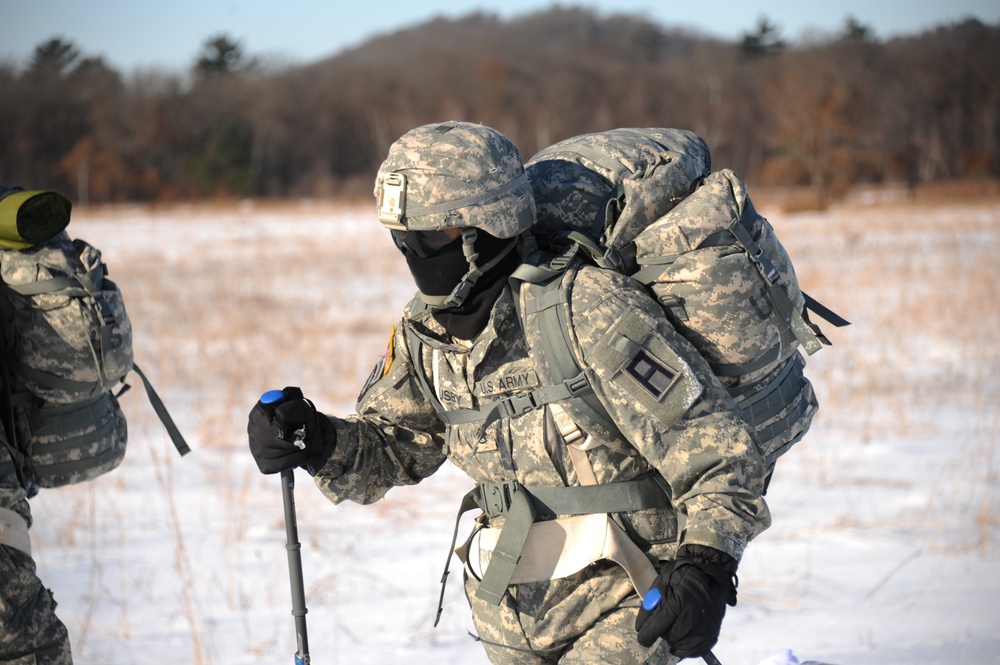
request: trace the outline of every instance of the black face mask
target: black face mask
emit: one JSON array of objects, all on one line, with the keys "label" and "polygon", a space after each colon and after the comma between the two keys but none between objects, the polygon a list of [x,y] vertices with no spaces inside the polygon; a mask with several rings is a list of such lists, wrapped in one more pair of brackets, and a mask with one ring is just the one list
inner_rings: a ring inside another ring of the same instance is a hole
[{"label": "black face mask", "polygon": [[460,306],[433,311],[432,315],[437,322],[442,325],[451,336],[459,339],[470,340],[474,338],[485,328],[494,305],[507,283],[507,279],[520,263],[519,253],[514,250],[509,253],[495,266],[481,277],[464,302]]},{"label": "black face mask", "polygon": [[404,247],[402,251],[419,290],[426,295],[440,296],[449,295],[469,269],[469,265],[464,256],[461,237],[427,256],[423,256]]},{"label": "black face mask", "polygon": [[[498,264],[482,275],[464,301],[459,306],[434,310],[433,316],[447,331],[451,336],[461,339],[472,339],[485,327],[493,306],[509,276],[521,261],[517,250],[511,250]],[[402,250],[418,288],[422,293],[432,296],[446,296],[452,292],[469,270],[469,265],[463,253],[463,244],[461,238],[433,252],[422,252],[430,255],[422,256],[404,246]],[[498,239],[478,229],[475,247],[479,255],[476,260],[477,265],[484,265],[498,256],[516,239]]]}]

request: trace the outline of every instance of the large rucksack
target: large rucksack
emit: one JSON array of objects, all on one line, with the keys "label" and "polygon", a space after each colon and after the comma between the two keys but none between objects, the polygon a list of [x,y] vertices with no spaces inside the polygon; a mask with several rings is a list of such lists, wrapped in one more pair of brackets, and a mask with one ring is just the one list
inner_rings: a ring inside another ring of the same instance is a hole
[{"label": "large rucksack", "polygon": [[190,450],[143,373],[133,362],[132,331],[120,290],[111,279],[98,249],[53,227],[59,233],[36,244],[0,241],[0,312],[2,319],[3,422],[22,484],[31,492],[37,487],[54,487],[85,481],[116,468],[125,455],[128,428],[117,398],[128,387],[123,380],[133,368],[143,380],[152,404],[182,456]]},{"label": "large rucksack", "polygon": [[[569,346],[568,308],[551,306],[561,301],[561,274],[575,257],[630,275],[648,288],[676,329],[700,352],[752,424],[768,467],[806,433],[818,406],[810,383],[803,374],[804,362],[800,347],[810,355],[829,342],[808,318],[808,308],[839,327],[848,323],[800,291],[791,261],[767,220],[754,210],[744,182],[731,170],[711,171],[710,151],[701,137],[679,129],[618,129],[569,138],[538,153],[526,163],[539,217],[531,235],[536,247],[514,277],[528,284],[527,296],[546,305],[525,305],[526,334],[545,359],[551,386],[578,376],[581,371]],[[593,392],[582,391],[568,400],[573,416],[587,427],[615,429]]]}]

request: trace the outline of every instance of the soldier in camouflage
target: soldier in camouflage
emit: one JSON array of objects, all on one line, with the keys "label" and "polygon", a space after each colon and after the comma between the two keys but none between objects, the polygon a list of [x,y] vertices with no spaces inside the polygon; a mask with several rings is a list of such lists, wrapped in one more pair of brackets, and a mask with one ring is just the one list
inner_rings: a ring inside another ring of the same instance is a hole
[{"label": "soldier in camouflage", "polygon": [[0,427],[0,581],[0,665],[68,665],[72,663],[68,634],[65,626],[55,615],[56,604],[50,592],[37,577],[35,563],[31,555],[28,534],[31,518],[27,495],[18,479],[4,432]]},{"label": "soldier in camouflage", "polygon": [[[626,276],[577,263],[561,274],[567,302],[545,303],[529,298],[531,286],[509,279],[519,264],[521,238],[534,222],[534,201],[517,148],[497,131],[480,125],[452,122],[415,128],[392,145],[376,179],[379,220],[390,230],[420,290],[392,332],[386,352],[361,392],[355,414],[344,418],[322,415],[293,388],[279,406],[256,404],[249,416],[250,449],[263,474],[303,466],[330,501],[375,502],[394,486],[417,484],[450,459],[477,484],[462,505],[483,510],[472,535],[457,551],[465,566],[465,584],[478,633],[492,663],[551,663],[672,664],[684,657],[703,655],[716,643],[727,603],[735,604],[735,571],[746,544],[770,523],[762,492],[765,469],[746,421],[698,353],[670,326],[658,304]],[[567,307],[581,376],[555,384],[525,323],[539,307]],[[588,421],[571,407],[581,390],[595,391],[614,426]],[[643,595],[652,588],[661,600],[640,608]]]},{"label": "soldier in camouflage", "polygon": [[[36,566],[31,554],[29,531],[31,517],[27,493],[19,475],[4,428],[13,425],[5,413],[4,427],[0,427],[0,581],[0,665],[70,665],[72,660],[67,629],[55,614],[56,604],[50,591],[44,587],[36,574]],[[31,242],[57,232],[66,225],[59,219],[53,227],[47,219],[40,236],[28,238]],[[21,190],[0,185],[0,200]],[[37,229],[18,229],[12,224],[3,224],[3,233]],[[8,405],[8,383],[5,379],[1,404]],[[1,322],[5,329],[9,323],[7,309],[2,309],[4,317]],[[9,241],[0,246],[10,247]]]}]

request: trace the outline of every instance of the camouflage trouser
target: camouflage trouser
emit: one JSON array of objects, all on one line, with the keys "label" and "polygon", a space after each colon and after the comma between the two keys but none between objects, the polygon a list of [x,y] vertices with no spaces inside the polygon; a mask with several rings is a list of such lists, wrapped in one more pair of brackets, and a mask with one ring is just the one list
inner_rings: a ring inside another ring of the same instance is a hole
[{"label": "camouflage trouser", "polygon": [[621,569],[611,563],[594,565],[568,578],[533,584],[512,586],[498,607],[475,597],[478,580],[466,577],[466,590],[473,612],[474,622],[489,659],[495,665],[544,665],[555,663],[562,665],[675,665],[679,659],[670,655],[663,640],[648,650],[637,643],[634,625],[639,599]]},{"label": "camouflage trouser", "polygon": [[0,665],[72,665],[72,660],[68,635],[65,625],[55,615],[55,602],[51,594],[37,578],[34,560],[24,552],[0,545],[0,642]]}]

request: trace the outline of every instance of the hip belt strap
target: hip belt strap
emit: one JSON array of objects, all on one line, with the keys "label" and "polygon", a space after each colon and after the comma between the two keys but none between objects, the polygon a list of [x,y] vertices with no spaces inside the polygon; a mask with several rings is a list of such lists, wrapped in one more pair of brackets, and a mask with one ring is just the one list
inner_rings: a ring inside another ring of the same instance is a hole
[{"label": "hip belt strap", "polygon": [[[509,583],[514,584],[538,582],[566,577],[599,560],[610,560],[621,566],[627,573],[637,593],[641,596],[652,586],[657,573],[651,561],[617,524],[604,513],[566,517],[532,524]],[[499,543],[500,529],[487,527],[477,531],[466,545],[456,551],[474,577],[484,577],[483,569],[490,566]]]},{"label": "hip belt strap", "polygon": [[559,516],[601,514],[636,511],[651,508],[664,508],[670,505],[667,495],[653,476],[632,481],[599,485],[567,487],[537,487],[527,488],[512,481],[498,484],[483,484],[478,488],[482,501],[476,501],[480,508],[490,517],[505,515],[506,520],[497,537],[497,542],[476,594],[478,598],[498,605],[513,577],[533,523],[539,518],[552,518]]},{"label": "hip belt strap", "polygon": [[513,576],[532,525],[538,518],[549,519],[559,516],[634,512],[642,509],[671,507],[668,496],[655,477],[651,476],[630,481],[593,486],[553,487],[525,487],[513,480],[499,483],[482,483],[463,497],[456,519],[452,541],[441,580],[441,592],[434,625],[438,623],[442,611],[445,587],[450,568],[451,555],[456,547],[460,518],[468,511],[478,507],[491,519],[503,515],[506,520],[497,538],[497,543],[477,593],[477,597],[499,605]]}]

